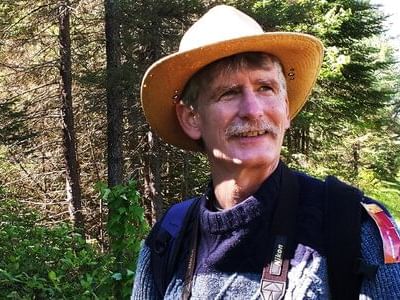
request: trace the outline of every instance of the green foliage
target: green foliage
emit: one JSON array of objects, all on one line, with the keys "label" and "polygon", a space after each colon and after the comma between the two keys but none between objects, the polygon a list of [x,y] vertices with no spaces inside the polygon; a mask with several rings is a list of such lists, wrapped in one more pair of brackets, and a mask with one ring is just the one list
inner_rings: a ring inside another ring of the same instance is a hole
[{"label": "green foliage", "polygon": [[4,145],[27,142],[25,141],[35,135],[35,133],[30,131],[26,126],[24,122],[26,118],[26,114],[23,108],[15,109],[16,103],[15,99],[11,101],[0,101],[0,119],[2,119],[2,125],[0,128],[0,145]]},{"label": "green foliage", "polygon": [[392,181],[385,181],[379,180],[374,177],[374,173],[370,171],[364,171],[360,173],[359,180],[360,187],[366,194],[372,198],[376,199],[385,205],[394,217],[398,224],[400,224],[400,180]]},{"label": "green foliage", "polygon": [[141,242],[145,237],[149,231],[149,227],[144,217],[144,210],[139,204],[139,194],[136,188],[136,182],[132,180],[124,185],[119,185],[109,188],[103,183],[98,183],[97,188],[100,192],[102,198],[107,204],[109,211],[107,225],[107,230],[110,240],[110,245],[111,251],[115,259],[112,278],[114,279],[114,294],[117,299],[128,299],[131,293],[137,256],[139,252]]},{"label": "green foliage", "polygon": [[99,253],[97,246],[88,243],[68,225],[62,223],[53,227],[40,225],[41,216],[38,212],[25,206],[18,201],[2,199],[0,203],[0,299],[111,299],[110,290],[112,284],[111,275],[111,267],[114,259],[110,256]]},{"label": "green foliage", "polygon": [[[138,205],[139,197],[135,182],[131,181],[125,185],[117,186],[110,189],[100,182],[97,186],[101,193],[102,198],[106,200],[110,211],[107,228],[110,239],[110,253],[100,253],[97,243],[92,241],[86,241],[80,235],[75,233],[72,227],[64,222],[52,227],[46,226],[40,224],[42,217],[39,212],[30,208],[15,200],[4,199],[3,194],[0,204],[0,299],[126,299],[130,296],[136,261],[142,239],[147,235],[149,228],[144,218],[144,210]],[[116,295],[113,287],[120,288],[121,296]]]}]

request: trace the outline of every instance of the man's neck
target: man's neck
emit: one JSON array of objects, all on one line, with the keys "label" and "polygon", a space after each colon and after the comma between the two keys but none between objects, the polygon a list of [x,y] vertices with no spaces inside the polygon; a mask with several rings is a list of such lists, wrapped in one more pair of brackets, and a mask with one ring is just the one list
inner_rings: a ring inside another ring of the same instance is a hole
[{"label": "man's neck", "polygon": [[279,161],[278,160],[275,164],[268,167],[261,167],[250,170],[244,169],[227,172],[212,172],[214,192],[218,206],[224,209],[229,209],[243,201],[256,192],[265,180],[274,172],[278,165]]}]

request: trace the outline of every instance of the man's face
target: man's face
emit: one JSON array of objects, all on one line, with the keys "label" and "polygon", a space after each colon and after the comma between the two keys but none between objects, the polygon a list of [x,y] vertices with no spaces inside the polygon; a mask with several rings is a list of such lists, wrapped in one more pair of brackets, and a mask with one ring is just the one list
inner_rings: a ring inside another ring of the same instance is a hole
[{"label": "man's face", "polygon": [[245,69],[229,72],[222,72],[211,80],[207,89],[200,92],[198,99],[199,104],[196,114],[199,133],[205,145],[206,151],[212,165],[216,166],[226,163],[240,165],[244,167],[255,167],[272,165],[278,162],[285,131],[289,126],[290,122],[286,93],[282,90],[279,80],[277,68],[271,63],[268,68],[260,69]]}]

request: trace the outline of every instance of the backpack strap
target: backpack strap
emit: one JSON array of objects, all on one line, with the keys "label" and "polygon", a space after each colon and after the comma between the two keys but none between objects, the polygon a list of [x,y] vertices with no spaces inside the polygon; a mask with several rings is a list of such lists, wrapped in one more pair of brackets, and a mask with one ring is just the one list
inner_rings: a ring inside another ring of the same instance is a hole
[{"label": "backpack strap", "polygon": [[400,263],[400,234],[395,223],[390,214],[384,206],[378,202],[374,200],[364,197],[362,205],[375,224],[379,232],[380,237],[382,242],[383,258],[385,264]]},{"label": "backpack strap", "polygon": [[267,300],[273,299],[278,300],[283,299],[286,291],[290,260],[294,257],[295,247],[295,243],[296,225],[299,200],[299,183],[297,177],[286,165],[282,164],[282,170],[280,188],[281,190],[275,211],[273,215],[270,231],[270,241],[272,249],[267,253],[260,284],[260,292],[262,299]]},{"label": "backpack strap", "polygon": [[161,220],[154,227],[146,242],[150,248],[151,252],[151,268],[155,284],[158,292],[161,297],[164,297],[168,285],[172,278],[176,261],[186,232],[190,231],[190,221],[195,215],[196,208],[200,202],[200,197],[197,197],[175,204],[168,209]]},{"label": "backpack strap", "polygon": [[360,201],[361,203],[363,196],[362,192],[355,188],[340,181],[336,178],[332,176],[328,176],[325,182],[326,193],[325,210],[325,229],[328,272],[328,278],[330,289],[332,299],[338,299],[342,300],[353,299],[359,299],[362,277],[359,271],[363,269],[361,262],[361,238],[360,233],[362,213]]}]

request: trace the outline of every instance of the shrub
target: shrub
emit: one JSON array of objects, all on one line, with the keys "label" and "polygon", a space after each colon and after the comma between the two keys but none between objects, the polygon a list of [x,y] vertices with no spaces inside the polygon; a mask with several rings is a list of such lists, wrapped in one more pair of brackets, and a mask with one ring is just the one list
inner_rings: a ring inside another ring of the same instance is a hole
[{"label": "shrub", "polygon": [[101,253],[96,245],[88,243],[80,234],[75,233],[71,225],[67,223],[60,223],[54,226],[43,226],[40,221],[42,217],[39,211],[28,207],[19,201],[7,199],[6,194],[0,200],[0,299],[126,299],[130,297],[137,256],[140,248],[140,243],[147,233],[149,228],[144,217],[144,211],[139,205],[139,195],[136,189],[135,182],[131,181],[124,185],[120,185],[110,189],[105,184],[97,184],[102,197],[106,202],[109,208],[109,217],[107,223],[107,231],[110,238],[110,248],[108,253]]},{"label": "shrub", "polygon": [[40,214],[15,200],[0,200],[0,299],[111,299],[112,271],[113,258],[109,255],[99,253],[95,247],[89,244],[67,224],[62,224],[52,227],[43,226],[39,224]]},{"label": "shrub", "polygon": [[144,210],[139,204],[139,194],[137,190],[135,181],[129,181],[127,184],[119,185],[109,188],[103,183],[98,183],[97,187],[103,199],[107,204],[109,211],[107,225],[107,232],[110,239],[110,244],[111,252],[115,259],[113,270],[114,274],[112,276],[114,280],[114,296],[118,299],[128,299],[131,294],[133,280],[137,257],[140,249],[141,242],[145,237],[149,230],[149,226],[144,216]]},{"label": "shrub", "polygon": [[364,191],[366,195],[381,202],[385,205],[392,215],[396,221],[396,222],[400,224],[400,184],[399,180],[386,181],[379,179],[377,179],[371,171],[364,170],[359,176],[359,182],[360,188]]}]

